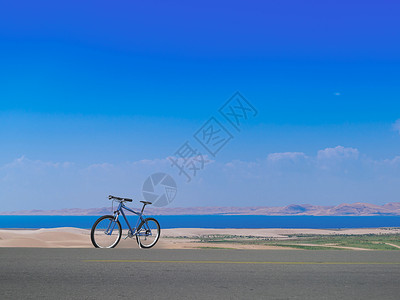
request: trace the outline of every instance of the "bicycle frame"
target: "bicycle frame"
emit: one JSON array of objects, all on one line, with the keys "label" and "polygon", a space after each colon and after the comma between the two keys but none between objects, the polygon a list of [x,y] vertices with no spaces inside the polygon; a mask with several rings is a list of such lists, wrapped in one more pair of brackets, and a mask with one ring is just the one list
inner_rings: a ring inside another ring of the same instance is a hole
[{"label": "bicycle frame", "polygon": [[[137,229],[140,223],[144,221],[145,219],[143,213],[145,206],[144,204],[143,206],[140,213],[133,210],[126,206],[125,205],[122,201],[120,201],[117,210],[114,211],[114,217],[113,228],[111,228],[107,229],[107,234],[111,235],[113,230],[114,230],[115,224],[118,219],[121,213],[129,229],[128,233],[128,237],[130,235],[138,235]],[[138,217],[136,225],[134,228],[132,228],[125,214],[124,209],[137,215]],[[141,235],[143,234],[138,234]]]}]

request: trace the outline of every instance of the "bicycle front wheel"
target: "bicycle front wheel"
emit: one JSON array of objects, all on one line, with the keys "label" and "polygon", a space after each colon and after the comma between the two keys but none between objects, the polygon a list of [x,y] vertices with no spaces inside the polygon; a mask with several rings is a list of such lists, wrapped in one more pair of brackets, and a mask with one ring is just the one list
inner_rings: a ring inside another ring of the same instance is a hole
[{"label": "bicycle front wheel", "polygon": [[91,230],[91,240],[94,247],[99,248],[114,248],[119,242],[121,238],[122,232],[122,228],[120,223],[118,220],[114,220],[114,216],[106,215],[98,219],[94,224]]},{"label": "bicycle front wheel", "polygon": [[138,227],[136,238],[138,243],[141,248],[150,248],[154,246],[157,242],[160,236],[160,231],[161,233],[159,222],[153,218],[145,218]]}]

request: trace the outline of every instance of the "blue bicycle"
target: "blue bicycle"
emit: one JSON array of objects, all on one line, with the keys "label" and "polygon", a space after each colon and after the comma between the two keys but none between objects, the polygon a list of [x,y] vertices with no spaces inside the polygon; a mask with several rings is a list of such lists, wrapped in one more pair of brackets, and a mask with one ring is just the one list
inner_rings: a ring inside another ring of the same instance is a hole
[{"label": "blue bicycle", "polygon": [[[151,202],[143,201],[139,201],[144,204],[140,213],[133,210],[125,206],[125,202],[131,202],[134,200],[127,198],[116,197],[110,195],[108,198],[118,203],[118,208],[114,211],[114,215],[106,215],[99,218],[94,224],[91,230],[91,240],[95,248],[114,248],[120,241],[122,234],[122,228],[119,220],[119,216],[122,215],[128,227],[128,230],[126,238],[131,238],[136,237],[138,245],[142,248],[151,248],[156,244],[160,236],[160,226],[157,220],[153,218],[147,218],[142,214],[146,205],[152,204]],[[124,209],[138,215],[138,219],[135,227],[131,227],[125,214]]]}]

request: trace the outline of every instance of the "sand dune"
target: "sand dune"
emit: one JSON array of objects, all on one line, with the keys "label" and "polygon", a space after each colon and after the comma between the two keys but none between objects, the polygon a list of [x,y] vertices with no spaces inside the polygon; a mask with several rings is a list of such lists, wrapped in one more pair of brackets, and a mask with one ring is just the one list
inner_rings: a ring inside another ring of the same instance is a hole
[{"label": "sand dune", "polygon": [[90,231],[76,228],[53,228],[55,229],[21,230],[0,230],[0,247],[47,247],[51,248],[68,247],[90,247],[90,241],[89,232]]},{"label": "sand dune", "polygon": [[[287,239],[290,234],[322,234],[326,235],[341,234],[377,234],[400,233],[400,228],[351,229],[336,230],[314,229],[213,229],[191,228],[178,228],[176,229],[164,229],[156,248],[175,249],[188,249],[197,248],[202,245],[194,242],[191,238],[204,235],[225,235],[248,236],[253,236],[278,239]],[[53,228],[51,229],[30,229],[12,230],[4,229],[0,230],[0,247],[33,247],[56,248],[93,248],[90,239],[90,230],[75,228]],[[258,245],[242,245],[222,244],[214,245],[208,242],[206,246],[214,246],[239,249],[278,249],[278,247]],[[138,247],[135,239],[122,240],[117,248],[125,248]]]}]

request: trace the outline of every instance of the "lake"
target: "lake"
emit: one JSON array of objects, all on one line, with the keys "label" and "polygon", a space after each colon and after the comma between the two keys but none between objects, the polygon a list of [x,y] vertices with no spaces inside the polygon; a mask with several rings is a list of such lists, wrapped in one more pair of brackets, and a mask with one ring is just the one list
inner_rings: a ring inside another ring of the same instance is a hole
[{"label": "lake", "polygon": [[[161,216],[154,216],[159,222],[162,228],[304,228],[323,229],[346,228],[364,228],[387,227],[400,227],[400,216],[275,216],[243,215],[163,215]],[[0,216],[0,228],[44,228],[67,227],[90,228],[99,216]],[[136,217],[128,217],[132,226],[136,224]],[[125,229],[125,221],[121,218],[121,222]]]}]

